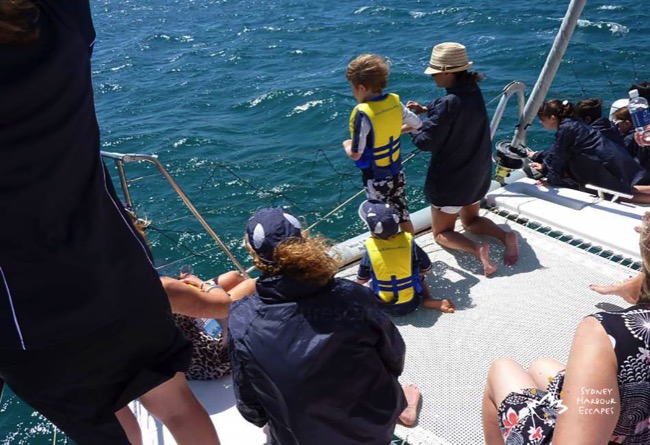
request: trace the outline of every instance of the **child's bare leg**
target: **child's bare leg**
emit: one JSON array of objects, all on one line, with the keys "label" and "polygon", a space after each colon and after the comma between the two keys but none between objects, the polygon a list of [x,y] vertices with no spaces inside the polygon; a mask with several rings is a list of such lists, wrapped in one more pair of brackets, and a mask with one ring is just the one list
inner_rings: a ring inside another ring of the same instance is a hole
[{"label": "child's bare leg", "polygon": [[444,313],[455,313],[455,306],[450,300],[446,299],[434,299],[432,296],[425,279],[425,275],[421,275],[420,278],[422,289],[422,305],[427,308],[434,309],[438,310]]},{"label": "child's bare leg", "polygon": [[622,297],[627,302],[634,305],[638,303],[638,301],[645,276],[643,272],[622,282],[615,283],[611,285],[590,285],[590,289],[604,295],[616,295]]},{"label": "child's bare leg", "polygon": [[455,305],[448,299],[434,299],[432,296],[425,279],[425,275],[421,275],[422,295],[423,302],[422,303],[423,307],[438,310],[444,313],[455,313]]}]

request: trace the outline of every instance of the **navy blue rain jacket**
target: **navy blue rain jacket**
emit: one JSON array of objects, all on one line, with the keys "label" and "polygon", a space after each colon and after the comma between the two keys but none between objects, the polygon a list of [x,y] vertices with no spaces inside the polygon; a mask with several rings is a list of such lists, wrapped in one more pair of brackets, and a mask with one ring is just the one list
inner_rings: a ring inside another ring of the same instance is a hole
[{"label": "navy blue rain jacket", "polygon": [[447,95],[433,101],[427,105],[428,112],[420,131],[413,133],[412,140],[415,146],[424,151],[432,152],[424,188],[425,196],[430,203],[436,206],[460,206],[475,203],[484,197],[490,186],[492,169],[491,150],[491,142],[488,117],[483,97],[478,86],[460,86],[447,89]]},{"label": "navy blue rain jacket", "polygon": [[621,135],[617,127],[606,117],[602,117],[591,123],[591,127],[598,131],[613,142],[620,146],[625,147],[625,143],[623,135]]},{"label": "navy blue rain jacket", "polygon": [[548,169],[547,178],[550,184],[559,186],[574,187],[589,184],[621,192],[629,193],[634,185],[645,181],[645,169],[638,164],[623,147],[619,146],[585,123],[570,118],[562,120],[555,136],[555,142],[544,158],[544,165]]},{"label": "navy blue rain jacket", "polygon": [[229,345],[238,409],[248,421],[260,427],[269,423],[274,445],[389,445],[396,420],[407,404],[397,378],[404,368],[405,346],[400,334],[389,318],[377,308],[374,295],[368,288],[344,279],[334,279],[326,287],[304,283],[282,276],[258,279],[257,293],[232,305],[229,317]]}]

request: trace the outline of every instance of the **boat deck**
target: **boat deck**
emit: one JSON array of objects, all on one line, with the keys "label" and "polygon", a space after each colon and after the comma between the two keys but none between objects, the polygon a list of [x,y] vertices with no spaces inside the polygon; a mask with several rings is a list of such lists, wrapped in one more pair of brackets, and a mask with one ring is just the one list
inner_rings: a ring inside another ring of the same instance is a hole
[{"label": "boat deck", "polygon": [[[481,211],[501,226],[508,226],[519,233],[520,257],[519,263],[511,267],[500,264],[497,272],[490,278],[483,277],[481,263],[469,255],[446,250],[435,244],[430,231],[420,234],[416,241],[429,255],[434,265],[432,274],[427,278],[433,296],[452,299],[458,310],[453,314],[444,314],[422,308],[408,316],[394,319],[407,344],[406,368],[400,382],[417,384],[422,391],[423,401],[418,423],[414,428],[397,427],[396,434],[412,445],[428,444],[478,445],[483,443],[481,423],[481,399],[490,362],[499,357],[510,357],[526,365],[539,356],[548,356],[566,362],[575,326],[585,315],[601,310],[617,310],[628,306],[622,299],[597,294],[589,290],[588,284],[621,281],[637,272],[549,236],[510,221],[487,210]],[[211,415],[224,445],[237,444],[256,445],[265,443],[267,437],[261,430],[245,422],[235,410],[230,378],[214,382],[193,382],[192,387]],[[174,444],[168,432],[138,405],[133,404],[143,428],[145,444]],[[623,222],[612,220],[604,223],[612,235],[639,220],[640,210],[621,216],[627,219]],[[492,258],[501,258],[504,249],[496,240],[484,239],[491,243]],[[357,269],[353,264],[338,275],[353,278]],[[583,228],[587,223],[576,213],[572,218],[572,224]],[[538,197],[539,206],[547,206],[546,202]],[[623,232],[623,238],[634,238]]]},{"label": "boat deck", "polygon": [[[422,408],[417,425],[413,428],[397,427],[396,434],[412,445],[467,445],[482,444],[481,404],[487,373],[491,362],[500,357],[511,357],[526,366],[537,357],[546,356],[566,362],[575,326],[584,316],[603,309],[612,310],[629,306],[621,299],[597,294],[588,288],[589,284],[615,282],[626,278],[635,272],[627,268],[522,226],[510,223],[511,228],[520,233],[520,260],[513,268],[502,265],[491,278],[485,278],[479,261],[468,255],[445,250],[435,243],[430,233],[421,234],[416,241],[428,253],[434,264],[433,271],[427,280],[433,296],[452,299],[457,309],[453,315],[422,308],[406,317],[394,319],[407,345],[406,368],[400,380],[403,384],[416,383],[422,392]],[[501,258],[503,249],[499,243],[490,240],[493,258]],[[506,219],[487,212],[487,216],[501,225],[507,225]],[[345,272],[342,276],[353,276],[353,268]]]}]

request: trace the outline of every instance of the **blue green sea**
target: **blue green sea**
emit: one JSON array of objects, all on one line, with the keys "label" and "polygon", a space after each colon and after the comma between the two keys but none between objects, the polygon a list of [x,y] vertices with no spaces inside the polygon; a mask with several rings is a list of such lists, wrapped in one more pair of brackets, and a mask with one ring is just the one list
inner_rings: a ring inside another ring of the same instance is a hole
[{"label": "blue green sea", "polygon": [[[487,75],[481,86],[491,114],[501,91],[513,79],[533,87],[568,4],[568,0],[527,1],[459,0],[454,1],[392,0],[319,1],[269,0],[91,0],[98,37],[93,58],[95,95],[104,151],[155,154],[243,265],[251,265],[241,241],[245,222],[254,210],[263,206],[285,206],[311,225],[361,188],[360,176],[340,145],[348,136],[348,117],[355,103],[344,75],[346,64],[359,53],[374,52],[390,58],[391,70],[388,90],[398,93],[405,102],[410,99],[424,103],[444,93],[423,72],[434,44],[450,40],[465,44],[475,69]],[[548,96],[575,101],[590,97],[602,97],[606,110],[614,99],[626,96],[630,84],[650,78],[650,10],[645,2],[637,0],[589,0]],[[176,275],[182,265],[192,265],[198,275],[209,277],[233,267],[151,165],[126,165],[137,215],[151,220],[148,237],[162,274]],[[46,444],[70,442],[18,399],[7,391],[0,403],[0,444]],[[360,199],[320,223],[316,230],[334,240],[341,241],[363,230],[356,212]],[[427,154],[419,154],[405,166],[408,182],[407,196],[413,211],[426,205],[421,190],[428,161]],[[553,137],[535,122],[529,131],[529,145],[535,149],[548,147]],[[496,139],[510,139],[516,121],[514,100],[505,115]],[[414,149],[407,137],[402,146],[406,155]],[[107,164],[116,179],[114,164]]]}]

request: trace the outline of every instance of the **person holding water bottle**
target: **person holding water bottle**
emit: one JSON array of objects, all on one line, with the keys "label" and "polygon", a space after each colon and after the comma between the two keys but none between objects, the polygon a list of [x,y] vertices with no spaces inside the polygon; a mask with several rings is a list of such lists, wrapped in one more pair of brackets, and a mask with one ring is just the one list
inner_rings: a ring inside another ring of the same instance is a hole
[{"label": "person holding water bottle", "polygon": [[640,139],[642,143],[639,143],[640,146],[650,143],[650,110],[648,101],[645,97],[641,96],[638,89],[631,89],[629,92],[630,101],[629,99],[628,107],[636,133],[635,139]]}]

